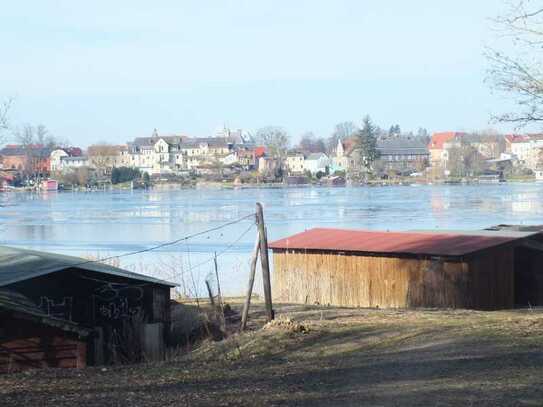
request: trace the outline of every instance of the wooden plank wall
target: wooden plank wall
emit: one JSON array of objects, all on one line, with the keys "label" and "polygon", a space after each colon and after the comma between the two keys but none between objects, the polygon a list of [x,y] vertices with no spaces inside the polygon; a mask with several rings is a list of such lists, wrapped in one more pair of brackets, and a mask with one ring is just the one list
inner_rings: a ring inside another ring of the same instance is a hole
[{"label": "wooden plank wall", "polygon": [[86,366],[86,343],[58,336],[56,337],[33,337],[16,339],[8,341],[3,341],[0,345],[0,373],[7,373],[22,370],[49,367],[72,368],[81,368]]},{"label": "wooden plank wall", "polygon": [[495,248],[469,261],[470,278],[469,281],[469,291],[473,294],[467,308],[488,309],[513,308],[515,303],[514,252],[514,248]]},{"label": "wooden plank wall", "polygon": [[[512,251],[508,250],[504,256],[497,253],[480,262],[468,263],[386,257],[375,257],[330,253],[274,252],[273,294],[276,301],[298,303],[332,305],[352,307],[371,307],[390,308],[423,307],[484,308],[503,308],[510,305],[513,289],[510,281],[513,275]],[[492,269],[499,267],[499,277],[496,281],[491,278]],[[474,269],[476,273],[470,273],[470,266]],[[486,287],[491,287],[489,292],[485,292]]]}]

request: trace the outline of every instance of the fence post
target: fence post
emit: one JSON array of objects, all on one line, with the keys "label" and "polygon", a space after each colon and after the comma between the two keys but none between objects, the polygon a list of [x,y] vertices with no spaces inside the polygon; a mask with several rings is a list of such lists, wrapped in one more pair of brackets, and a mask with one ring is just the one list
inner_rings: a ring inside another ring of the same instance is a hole
[{"label": "fence post", "polygon": [[260,247],[260,253],[263,281],[264,294],[265,300],[267,318],[268,322],[274,319],[274,313],[272,305],[271,286],[268,252],[267,237],[262,205],[260,203],[256,203],[256,215],[260,241],[259,245]]},{"label": "fence post", "polygon": [[248,286],[244,305],[242,313],[242,317],[241,321],[240,330],[241,331],[245,330],[247,322],[252,293],[256,271],[256,268],[258,257],[260,245],[260,237],[257,233],[255,245],[251,259],[250,272]]}]

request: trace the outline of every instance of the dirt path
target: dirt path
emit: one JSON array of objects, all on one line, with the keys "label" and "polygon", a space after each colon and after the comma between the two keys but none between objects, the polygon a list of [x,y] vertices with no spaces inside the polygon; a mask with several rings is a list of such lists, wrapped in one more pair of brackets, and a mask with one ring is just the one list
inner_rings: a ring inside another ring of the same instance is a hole
[{"label": "dirt path", "polygon": [[219,406],[240,405],[361,406],[543,406],[543,311],[480,312],[462,311],[396,311],[339,309],[295,306],[278,307],[278,313],[300,323],[262,329],[262,313],[253,314],[250,333],[231,337],[223,342],[205,344],[191,355],[164,363],[100,369],[38,371],[0,377],[0,405],[5,406],[131,406],[207,405]]}]

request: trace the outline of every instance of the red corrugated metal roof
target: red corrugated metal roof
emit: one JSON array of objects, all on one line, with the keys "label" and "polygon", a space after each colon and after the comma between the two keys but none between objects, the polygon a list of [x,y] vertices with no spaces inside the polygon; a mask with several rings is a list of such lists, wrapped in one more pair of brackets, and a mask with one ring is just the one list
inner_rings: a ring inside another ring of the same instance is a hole
[{"label": "red corrugated metal roof", "polygon": [[450,233],[423,233],[401,232],[385,232],[320,228],[316,228],[270,243],[269,248],[274,249],[325,250],[336,251],[361,252],[383,254],[402,254],[436,256],[462,256],[519,239],[514,237],[465,235]]}]

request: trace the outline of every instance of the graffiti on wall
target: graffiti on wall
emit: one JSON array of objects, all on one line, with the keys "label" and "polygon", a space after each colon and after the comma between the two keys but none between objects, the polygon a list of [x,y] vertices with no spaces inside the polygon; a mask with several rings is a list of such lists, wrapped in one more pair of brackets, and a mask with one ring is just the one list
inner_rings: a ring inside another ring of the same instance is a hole
[{"label": "graffiti on wall", "polygon": [[94,290],[94,309],[95,317],[99,319],[112,320],[120,320],[130,318],[139,315],[142,311],[142,304],[144,295],[144,291],[142,285],[133,285],[104,282]]},{"label": "graffiti on wall", "polygon": [[45,313],[50,316],[67,320],[72,322],[73,301],[73,297],[63,297],[59,299],[50,298],[46,296],[41,296],[40,299],[39,308]]}]

